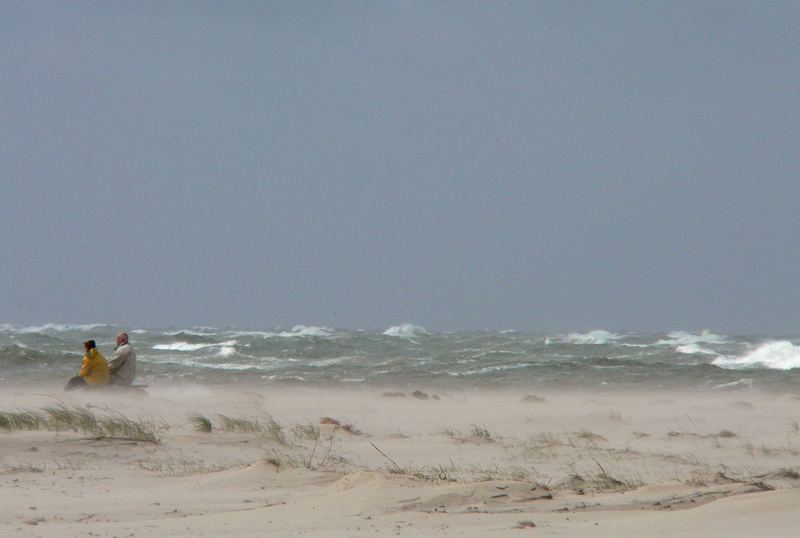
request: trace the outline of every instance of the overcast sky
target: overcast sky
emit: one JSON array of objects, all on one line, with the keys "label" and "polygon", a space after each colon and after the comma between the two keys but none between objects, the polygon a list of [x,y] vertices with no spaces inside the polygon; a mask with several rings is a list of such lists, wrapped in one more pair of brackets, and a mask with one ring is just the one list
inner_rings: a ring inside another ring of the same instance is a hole
[{"label": "overcast sky", "polygon": [[0,323],[103,322],[134,326],[200,325],[262,327],[302,324],[375,329],[410,321],[434,330],[469,329],[583,330],[596,328],[641,330],[704,329],[732,332],[800,333],[800,2],[721,2],[35,2],[0,0]]}]

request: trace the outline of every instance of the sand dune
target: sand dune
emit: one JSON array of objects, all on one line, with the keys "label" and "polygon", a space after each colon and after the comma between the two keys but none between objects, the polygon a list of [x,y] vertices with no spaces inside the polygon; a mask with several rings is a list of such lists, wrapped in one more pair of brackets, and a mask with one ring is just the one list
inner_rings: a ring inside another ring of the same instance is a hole
[{"label": "sand dune", "polygon": [[[726,391],[712,394],[661,393],[657,394],[556,392],[547,394],[443,393],[427,389],[428,399],[413,396],[411,390],[329,391],[302,389],[246,389],[235,391],[203,387],[152,388],[146,396],[107,393],[67,394],[45,388],[33,393],[6,394],[0,397],[0,462],[0,536],[348,536],[401,535],[515,536],[536,533],[561,536],[790,536],[798,525],[800,432],[797,421],[800,402],[795,396]],[[10,424],[7,417],[21,409],[39,417],[39,424]],[[82,410],[91,427],[68,422],[56,409]],[[212,431],[197,431],[195,416],[206,417]],[[153,433],[154,439],[136,438],[144,431]]]}]

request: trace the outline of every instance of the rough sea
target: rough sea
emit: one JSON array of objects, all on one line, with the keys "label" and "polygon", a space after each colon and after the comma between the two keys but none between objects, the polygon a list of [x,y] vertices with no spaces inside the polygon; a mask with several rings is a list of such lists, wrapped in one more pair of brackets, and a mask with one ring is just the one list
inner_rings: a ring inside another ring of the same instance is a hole
[{"label": "rough sea", "polygon": [[[302,385],[325,387],[372,387],[466,389],[484,388],[499,389],[573,388],[578,389],[683,389],[703,391],[739,389],[757,389],[794,392],[800,389],[800,337],[716,334],[711,332],[617,333],[600,330],[583,333],[552,333],[503,331],[430,332],[421,327],[407,324],[376,331],[299,326],[289,329],[255,330],[204,327],[159,329],[125,327],[138,356],[138,383],[153,385],[185,384]],[[106,325],[47,325],[36,327],[0,325],[0,386],[6,390],[62,382],[79,371],[83,340],[95,339],[100,350],[110,359],[115,334],[124,328]]]}]

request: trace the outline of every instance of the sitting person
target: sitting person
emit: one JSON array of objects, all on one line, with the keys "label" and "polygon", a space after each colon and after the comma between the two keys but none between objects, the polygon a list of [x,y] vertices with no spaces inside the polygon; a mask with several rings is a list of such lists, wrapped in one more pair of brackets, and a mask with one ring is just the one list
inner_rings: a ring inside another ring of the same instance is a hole
[{"label": "sitting person", "polygon": [[109,371],[106,359],[96,348],[95,340],[89,340],[84,343],[85,353],[82,360],[82,365],[78,376],[71,378],[68,382],[64,390],[70,390],[90,386],[95,387],[107,385],[109,381]]},{"label": "sitting person", "polygon": [[114,353],[108,365],[110,376],[109,384],[116,385],[123,385],[128,386],[132,384],[135,378],[136,364],[136,355],[129,341],[127,333],[121,332],[116,336],[116,344]]}]

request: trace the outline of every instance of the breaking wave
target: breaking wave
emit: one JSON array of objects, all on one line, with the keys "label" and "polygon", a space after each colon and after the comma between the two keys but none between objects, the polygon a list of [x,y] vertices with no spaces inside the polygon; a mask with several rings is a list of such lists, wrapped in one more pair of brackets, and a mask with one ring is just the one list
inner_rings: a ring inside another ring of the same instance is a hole
[{"label": "breaking wave", "polygon": [[108,327],[108,325],[99,323],[89,324],[61,324],[50,323],[39,326],[20,327],[14,325],[6,324],[0,325],[0,330],[7,332],[15,332],[21,334],[29,334],[49,332],[64,332],[71,331],[84,332],[103,327]]},{"label": "breaking wave", "polygon": [[210,337],[217,336],[218,333],[216,332],[205,331],[193,329],[179,329],[181,330],[169,331],[162,333],[168,336],[187,335],[192,336],[206,337]]},{"label": "breaking wave", "polygon": [[680,345],[676,347],[676,351],[680,353],[687,354],[696,354],[713,355],[717,355],[717,353],[711,350],[702,347],[696,344],[688,344],[686,345]]},{"label": "breaking wave", "polygon": [[416,325],[406,323],[398,326],[391,327],[382,333],[384,334],[382,335],[408,338],[413,337],[426,336],[431,334],[424,328]]},{"label": "breaking wave", "polygon": [[656,341],[656,345],[685,346],[701,344],[722,344],[727,341],[727,337],[713,333],[707,330],[704,330],[699,333],[695,333],[680,331],[674,331],[667,334],[667,338]]},{"label": "breaking wave", "polygon": [[279,336],[286,337],[324,337],[331,336],[333,331],[324,327],[297,325],[289,331],[280,332]]},{"label": "breaking wave", "polygon": [[740,357],[719,357],[711,362],[718,367],[730,369],[763,368],[781,370],[788,370],[800,367],[800,347],[788,341],[775,341],[762,344],[750,352]]},{"label": "breaking wave", "polygon": [[321,385],[362,383],[383,389],[387,386],[406,388],[438,384],[449,387],[498,388],[539,386],[634,387],[678,387],[747,389],[753,387],[786,391],[800,385],[800,336],[722,335],[707,331],[643,333],[599,330],[553,333],[521,330],[432,332],[408,322],[375,331],[300,325],[290,328],[188,327],[121,327],[100,324],[68,325],[49,323],[34,327],[0,324],[0,389],[43,381],[61,384],[80,365],[80,342],[92,336],[108,354],[117,331],[126,329],[138,354],[138,374],[143,383],[279,383]]},{"label": "breaking wave", "polygon": [[581,344],[593,344],[600,345],[623,338],[622,336],[605,330],[596,330],[585,333],[571,333],[564,337],[564,343]]},{"label": "breaking wave", "polygon": [[217,347],[224,349],[228,348],[233,349],[232,346],[235,346],[237,342],[234,340],[224,342],[208,344],[194,344],[186,342],[178,342],[167,344],[157,344],[151,347],[152,349],[166,351],[178,351],[191,352],[206,348]]}]

